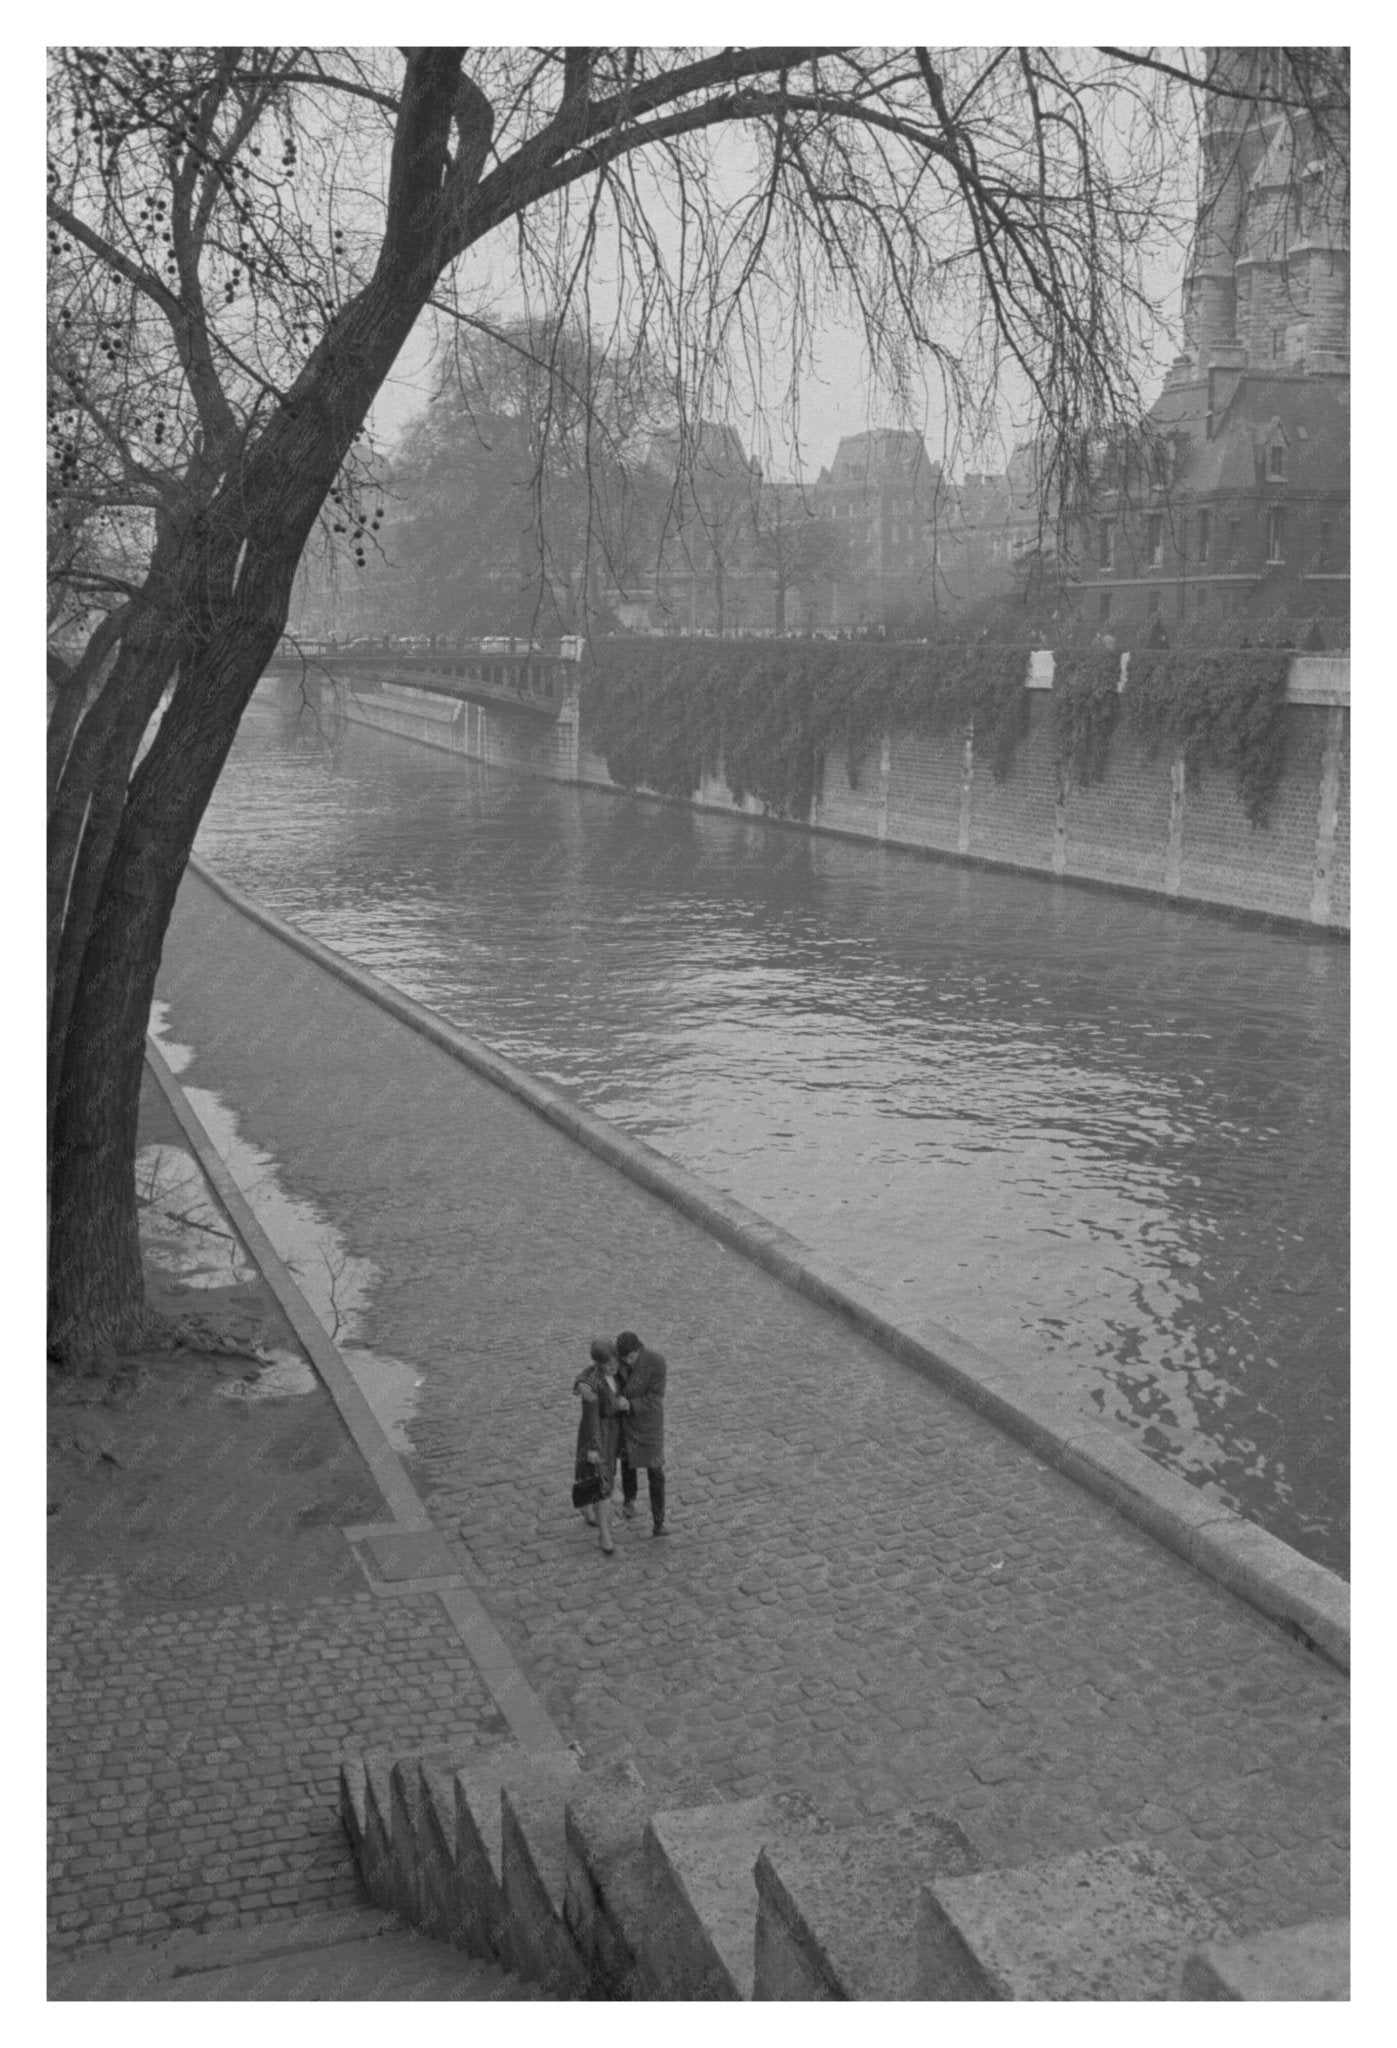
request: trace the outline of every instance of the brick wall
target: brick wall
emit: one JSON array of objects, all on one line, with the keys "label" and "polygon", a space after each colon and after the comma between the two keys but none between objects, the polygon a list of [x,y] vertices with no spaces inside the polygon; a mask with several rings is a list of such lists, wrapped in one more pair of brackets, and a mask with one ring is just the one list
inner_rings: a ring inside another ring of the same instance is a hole
[{"label": "brick wall", "polygon": [[859,765],[856,785],[850,780],[848,756],[843,749],[830,751],[825,757],[822,781],[815,802],[812,822],[821,828],[879,839],[882,813],[880,748],[876,743],[864,755]]},{"label": "brick wall", "polygon": [[1184,895],[1231,902],[1249,908],[1297,918],[1309,917],[1313,887],[1326,711],[1318,706],[1293,705],[1288,708],[1286,776],[1266,827],[1252,827],[1238,798],[1231,772],[1211,768],[1189,778],[1184,813],[1180,889]]},{"label": "brick wall", "polygon": [[1112,737],[1107,779],[1099,785],[1071,791],[1065,802],[1065,874],[1160,891],[1165,890],[1170,816],[1170,758],[1165,750],[1149,759],[1123,713]]},{"label": "brick wall", "polygon": [[1036,692],[1029,695],[1031,728],[1016,750],[1013,768],[1002,783],[995,783],[988,760],[977,752],[972,785],[969,852],[975,856],[1051,871],[1057,794],[1057,774],[1053,758],[1051,696]]},{"label": "brick wall", "polygon": [[894,735],[889,769],[887,837],[897,843],[955,852],[959,843],[964,744],[962,735],[932,738],[920,732]]}]

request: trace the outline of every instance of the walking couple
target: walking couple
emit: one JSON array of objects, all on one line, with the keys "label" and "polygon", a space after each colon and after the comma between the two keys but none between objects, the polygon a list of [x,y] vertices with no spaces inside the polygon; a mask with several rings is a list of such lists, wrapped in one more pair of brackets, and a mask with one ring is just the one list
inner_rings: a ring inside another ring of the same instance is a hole
[{"label": "walking couple", "polygon": [[582,1509],[585,1518],[598,1527],[601,1551],[613,1555],[612,1496],[618,1454],[622,1473],[622,1517],[632,1519],[636,1512],[639,1469],[646,1469],[654,1536],[665,1534],[664,1398],[667,1367],[662,1355],[644,1346],[635,1332],[623,1331],[613,1343],[599,1339],[590,1344],[590,1362],[573,1384],[582,1404],[576,1448],[575,1476],[585,1494],[590,1492],[589,1480],[601,1487],[600,1497]]}]

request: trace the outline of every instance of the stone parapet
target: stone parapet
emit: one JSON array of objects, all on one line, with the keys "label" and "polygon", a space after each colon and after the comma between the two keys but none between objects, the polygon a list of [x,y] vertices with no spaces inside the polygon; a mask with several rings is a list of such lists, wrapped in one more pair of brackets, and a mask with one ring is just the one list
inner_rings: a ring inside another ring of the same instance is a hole
[{"label": "stone parapet", "polygon": [[936,1877],[968,1874],[979,1869],[981,1858],[958,1825],[929,1810],[893,1813],[883,1821],[834,1830],[806,1832],[763,1847],[754,1870],[757,1895],[754,1996],[758,2001],[909,2000],[918,1998],[917,1917],[920,1884]]},{"label": "stone parapet", "polygon": [[[610,1764],[587,1776],[561,1757],[530,1757],[509,1745],[481,1766],[451,1775],[460,1815],[454,1871],[439,1869],[447,1831],[437,1827],[448,1781],[421,1760],[345,1762],[343,1817],[370,1899],[444,1941],[502,1966],[552,1997],[687,2002],[1342,2000],[1348,1997],[1348,1923],[1328,1922],[1237,1939],[1215,1908],[1159,1851],[1140,1841],[1076,1852],[1019,1868],[987,1870],[973,1841],[955,1821],[929,1810],[909,1810],[872,1822],[837,1828],[804,1798],[788,1793],[660,1810],[632,1764]],[[399,1795],[391,1840],[374,1814],[388,1787]],[[483,1915],[457,1905],[484,1885],[493,1900]]]},{"label": "stone parapet", "polygon": [[934,2001],[1132,2002],[1170,1999],[1179,1996],[1184,1959],[1192,1947],[1230,1933],[1208,1902],[1188,1886],[1163,1855],[1144,1844],[1125,1844],[1016,1870],[937,1879],[924,1886],[918,1934],[918,1997]]},{"label": "stone parapet", "polygon": [[1350,1922],[1333,1920],[1268,1931],[1239,1940],[1212,1943],[1186,1962],[1182,1996],[1195,2001],[1306,2002],[1347,2002],[1350,1996]]}]

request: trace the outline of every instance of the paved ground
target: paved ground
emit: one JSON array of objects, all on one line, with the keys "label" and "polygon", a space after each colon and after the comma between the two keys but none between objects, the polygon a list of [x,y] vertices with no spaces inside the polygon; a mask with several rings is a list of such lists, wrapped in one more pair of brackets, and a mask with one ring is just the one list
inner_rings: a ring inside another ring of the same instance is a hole
[{"label": "paved ground", "polygon": [[[213,1933],[361,1906],[363,1894],[336,1814],[339,1755],[393,1744],[403,1735],[455,1749],[499,1742],[504,1724],[437,1600],[423,1593],[373,1597],[340,1528],[384,1515],[378,1493],[324,1391],[269,1404],[224,1400],[216,1389],[248,1361],[185,1356],[149,1360],[118,1406],[63,1403],[50,1411],[49,1661],[50,1947],[69,1959],[131,1936],[151,1938],[182,1928]],[[225,1291],[198,1290],[181,1304],[241,1338],[285,1343],[290,1336],[266,1290],[248,1283]],[[150,1089],[142,1118],[142,1141],[177,1145],[179,1130]]]},{"label": "paved ground", "polygon": [[545,1997],[537,1987],[522,1984],[495,1965],[479,1962],[405,1928],[395,1917],[359,1905],[332,1912],[304,1914],[245,1928],[110,1943],[102,1948],[73,1950],[50,1967],[48,1993],[50,2001],[287,2002],[510,2001]]},{"label": "paved ground", "polygon": [[[735,1796],[792,1783],[840,1818],[933,1803],[964,1824],[991,1863],[1140,1836],[1165,1849],[1240,1931],[1347,1912],[1347,1690],[1341,1676],[958,1404],[816,1310],[262,931],[190,877],[171,929],[161,981],[173,1038],[198,1049],[185,1079],[238,1109],[242,1134],[278,1157],[291,1192],[315,1201],[380,1275],[366,1340],[426,1373],[409,1468],[440,1529],[466,1543],[488,1608],[561,1729],[592,1753],[631,1752],[651,1779],[698,1765]],[[603,1559],[567,1502],[575,1408],[569,1389],[589,1335],[628,1326],[659,1345],[671,1361],[668,1430],[672,1535],[656,1543],[644,1519],[623,1529],[615,1561]]]}]

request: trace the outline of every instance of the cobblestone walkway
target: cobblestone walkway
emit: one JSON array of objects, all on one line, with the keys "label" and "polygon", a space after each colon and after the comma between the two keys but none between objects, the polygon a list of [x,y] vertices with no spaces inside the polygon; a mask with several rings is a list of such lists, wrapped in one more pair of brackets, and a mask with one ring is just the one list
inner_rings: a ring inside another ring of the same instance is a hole
[{"label": "cobblestone walkway", "polygon": [[[314,1200],[381,1275],[366,1341],[425,1372],[410,1469],[442,1532],[465,1544],[489,1609],[562,1731],[591,1751],[629,1751],[652,1780],[697,1765],[735,1796],[783,1783],[802,1787],[836,1818],[931,1803],[960,1821],[992,1864],[1140,1836],[1163,1848],[1240,1931],[1347,1912],[1347,1685],[1340,1675],[944,1394],[787,1290],[232,910],[191,876],[168,940],[161,984],[173,1038],[197,1049],[186,1083],[216,1090],[239,1114],[242,1134],[277,1157],[291,1192]],[[669,1357],[670,1537],[652,1541],[646,1519],[621,1526],[616,1559],[606,1561],[567,1504],[575,1410],[569,1388],[590,1334],[634,1326]],[[372,1683],[373,1647],[355,1637],[339,1698]],[[229,1654],[228,1685],[257,1691],[240,1651]],[[381,1674],[375,1724],[388,1734],[394,1709]]]},{"label": "cobblestone walkway", "polygon": [[417,1743],[463,1746],[500,1730],[492,1705],[435,1598],[374,1599],[369,1595],[151,1611],[129,1605],[116,1581],[91,1573],[51,1586],[49,1705],[52,1946],[59,1949],[185,1927],[224,1928],[362,1904],[362,1891],[337,1816],[337,1761],[342,1754],[389,1746],[409,1729]]}]

